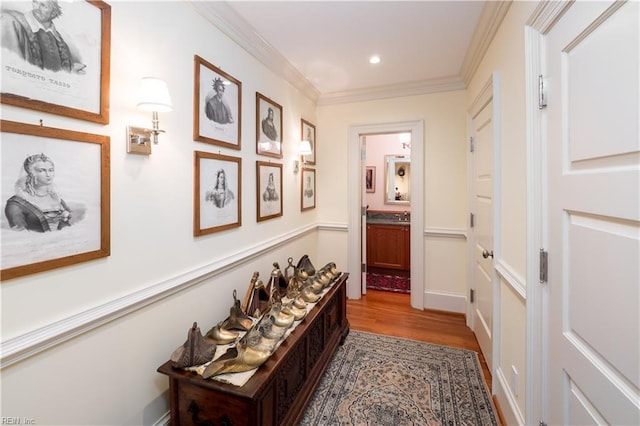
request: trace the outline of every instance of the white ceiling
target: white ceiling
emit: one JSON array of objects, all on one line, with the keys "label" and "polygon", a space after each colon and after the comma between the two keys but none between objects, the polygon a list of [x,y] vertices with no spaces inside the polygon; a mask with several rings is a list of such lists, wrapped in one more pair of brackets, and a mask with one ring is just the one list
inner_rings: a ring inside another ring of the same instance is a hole
[{"label": "white ceiling", "polygon": [[[445,1],[420,0],[416,1],[243,1],[192,2],[195,7],[244,48],[295,84],[320,103],[331,103],[461,89],[466,85],[506,11],[510,2],[449,0]],[[383,60],[377,65],[369,64],[368,59],[373,54],[379,55]]]}]

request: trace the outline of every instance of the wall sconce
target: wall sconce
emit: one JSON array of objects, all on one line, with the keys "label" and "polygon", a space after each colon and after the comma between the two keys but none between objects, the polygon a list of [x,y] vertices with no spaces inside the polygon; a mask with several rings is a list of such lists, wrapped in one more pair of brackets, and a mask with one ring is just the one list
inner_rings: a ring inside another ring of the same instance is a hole
[{"label": "wall sconce", "polygon": [[140,82],[137,107],[141,110],[152,112],[152,129],[129,126],[127,128],[128,152],[133,153],[150,155],[151,151],[150,141],[157,145],[158,141],[158,135],[165,132],[159,128],[158,112],[167,112],[172,111],[172,105],[167,85],[163,80],[151,77],[144,77]]},{"label": "wall sconce", "polygon": [[[299,155],[301,155],[303,159],[303,167],[306,163],[305,159],[304,161],[304,156],[312,154],[312,151],[310,141],[306,140],[302,140],[300,143],[299,148]],[[300,162],[299,160],[295,160],[294,165],[294,173],[298,173],[300,168]]]}]

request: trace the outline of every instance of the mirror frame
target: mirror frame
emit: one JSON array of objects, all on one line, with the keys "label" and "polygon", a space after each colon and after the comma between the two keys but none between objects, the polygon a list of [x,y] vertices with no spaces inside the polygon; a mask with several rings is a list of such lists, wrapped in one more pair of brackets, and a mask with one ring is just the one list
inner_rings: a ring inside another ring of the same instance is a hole
[{"label": "mirror frame", "polygon": [[395,182],[396,176],[395,172],[396,168],[396,164],[402,163],[406,169],[410,169],[411,161],[411,157],[407,155],[385,155],[385,181],[384,204],[403,205],[410,205],[411,199],[411,194],[410,179],[407,183],[408,187],[407,191],[408,195],[408,200],[396,200],[394,188],[396,187]]}]

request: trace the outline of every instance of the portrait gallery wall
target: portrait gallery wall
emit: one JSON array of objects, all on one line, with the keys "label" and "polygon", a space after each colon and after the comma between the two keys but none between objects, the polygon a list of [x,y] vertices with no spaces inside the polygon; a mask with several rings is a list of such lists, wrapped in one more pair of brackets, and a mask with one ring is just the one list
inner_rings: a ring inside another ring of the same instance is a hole
[{"label": "portrait gallery wall", "polygon": [[[0,220],[2,236],[0,281],[110,256],[111,149],[109,136],[72,129],[56,128],[12,121],[2,120],[2,180],[1,195],[4,213]],[[103,125],[109,124],[109,104],[111,49],[111,5],[102,1],[64,3],[52,1],[38,7],[30,2],[3,2],[2,21],[2,58],[0,103]],[[197,237],[242,226],[242,148],[241,128],[242,82],[200,56],[194,53],[194,92],[193,141],[219,151],[194,150],[193,209],[193,235]],[[259,92],[255,92],[256,153],[269,159],[256,161],[256,222],[283,217],[283,163],[283,128],[283,105]],[[145,77],[141,79],[137,107],[152,113],[152,128],[128,126],[126,130],[126,150],[131,155],[150,155],[161,133],[157,112],[171,111],[173,107],[167,84],[158,78]],[[300,212],[316,207],[316,126],[300,117],[299,149],[294,172],[300,174]]]}]

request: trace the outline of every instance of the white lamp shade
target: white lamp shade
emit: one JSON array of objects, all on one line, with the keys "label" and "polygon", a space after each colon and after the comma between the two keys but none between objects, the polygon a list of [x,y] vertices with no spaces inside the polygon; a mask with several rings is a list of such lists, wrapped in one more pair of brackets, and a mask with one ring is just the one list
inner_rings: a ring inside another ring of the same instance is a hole
[{"label": "white lamp shade", "polygon": [[166,112],[172,111],[172,105],[167,85],[163,80],[151,77],[144,77],[141,81],[139,89],[137,108],[147,111]]},{"label": "white lamp shade", "polygon": [[299,150],[300,155],[311,155],[312,153],[312,151],[310,141],[306,140],[302,140],[300,144],[300,152]]}]

